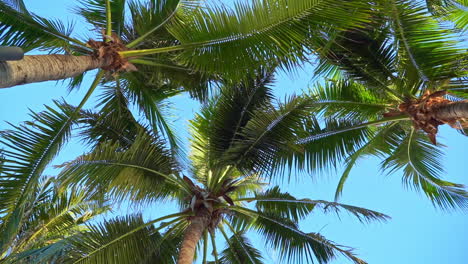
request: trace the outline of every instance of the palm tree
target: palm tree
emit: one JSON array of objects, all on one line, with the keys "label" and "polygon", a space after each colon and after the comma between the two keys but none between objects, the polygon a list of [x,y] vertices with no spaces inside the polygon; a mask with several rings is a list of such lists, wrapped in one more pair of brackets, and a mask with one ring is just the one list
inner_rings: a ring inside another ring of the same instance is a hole
[{"label": "palm tree", "polygon": [[[91,189],[102,189],[119,201],[130,200],[138,204],[173,200],[180,205],[180,212],[136,224],[130,218],[121,220],[118,228],[111,224],[99,225],[73,242],[76,253],[72,263],[95,263],[105,257],[109,262],[132,263],[156,260],[152,257],[167,246],[170,253],[164,263],[192,263],[197,249],[201,251],[203,263],[208,263],[208,249],[210,241],[215,263],[262,263],[260,252],[250,244],[246,236],[249,230],[258,232],[265,240],[266,245],[281,249],[282,257],[289,262],[316,260],[325,264],[341,253],[355,263],[365,263],[346,248],[337,245],[319,234],[301,231],[298,226],[300,220],[310,214],[314,208],[321,208],[327,211],[346,210],[363,221],[387,219],[383,214],[362,208],[320,200],[298,199],[276,186],[265,190],[262,178],[270,175],[276,157],[295,145],[294,127],[302,125],[303,115],[311,100],[295,97],[275,107],[269,86],[272,76],[264,73],[246,83],[222,87],[219,95],[209,100],[192,122],[191,154],[189,159],[175,160],[163,140],[140,125],[136,125],[137,135],[127,129],[121,130],[116,123],[107,131],[121,131],[119,139],[111,132],[105,137],[93,137],[92,141],[97,143],[93,151],[63,165],[64,169],[60,174],[63,186],[81,185]],[[228,246],[218,254],[215,236],[224,236]],[[91,128],[85,135],[94,134]],[[151,239],[152,234],[157,234],[155,240]]]},{"label": "palm tree", "polygon": [[345,168],[336,192],[336,199],[340,196],[345,182],[354,164],[361,158],[368,156],[376,156],[382,159],[381,168],[389,173],[402,169],[404,183],[422,190],[435,205],[445,208],[468,206],[464,186],[439,179],[444,170],[440,163],[443,153],[440,145],[436,145],[436,133],[439,125],[448,124],[466,134],[468,116],[466,50],[462,48],[450,30],[441,28],[435,19],[429,16],[424,6],[416,1],[377,1],[373,23],[359,30],[352,30],[339,35],[329,49],[321,53],[321,62],[318,72],[329,76],[329,81],[317,85],[311,89],[311,95],[316,101],[315,111],[321,112],[324,121],[313,124],[307,132],[313,134],[297,139],[312,153],[301,165],[310,169],[323,169],[344,161]]}]

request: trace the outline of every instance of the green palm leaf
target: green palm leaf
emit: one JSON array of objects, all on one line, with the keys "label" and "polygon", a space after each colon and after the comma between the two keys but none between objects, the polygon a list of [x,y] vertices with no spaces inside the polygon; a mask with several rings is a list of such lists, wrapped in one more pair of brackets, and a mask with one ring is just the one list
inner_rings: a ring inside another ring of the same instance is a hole
[{"label": "green palm leaf", "polygon": [[65,168],[61,173],[64,187],[70,184],[79,185],[83,184],[89,186],[89,188],[101,188],[112,193],[116,199],[120,199],[129,198],[135,201],[154,201],[169,196],[182,190],[181,180],[172,174],[177,173],[178,169],[176,164],[169,151],[165,146],[165,142],[142,131],[137,137],[132,145],[126,149],[122,149],[119,143],[109,142],[100,145],[92,152],[82,156],[71,162],[61,165]]},{"label": "green palm leaf", "polygon": [[280,155],[277,161],[277,168],[283,170],[290,170],[293,168],[299,170],[318,171],[316,172],[326,171],[333,168],[348,155],[364,144],[367,139],[374,133],[370,124],[358,120],[338,119],[326,119],[324,125],[321,125],[317,119],[312,117],[304,121],[303,126],[298,132],[294,143],[301,147],[301,151],[292,152],[288,150]]},{"label": "green palm leaf", "polygon": [[340,253],[351,260],[355,263],[363,264],[365,262],[354,255],[350,249],[345,249],[329,240],[317,233],[306,233],[299,230],[297,225],[289,219],[263,213],[244,208],[232,208],[236,213],[236,217],[242,218],[255,219],[253,223],[254,227],[265,239],[267,245],[280,250],[281,257],[289,263],[303,263],[304,261],[311,262],[315,259],[320,263],[327,263],[334,259]]},{"label": "green palm leaf", "polygon": [[247,171],[252,170],[262,172],[271,172],[274,160],[279,152],[280,153],[295,151],[299,152],[300,148],[295,143],[296,136],[295,132],[301,128],[303,116],[308,116],[312,100],[307,98],[295,97],[291,97],[285,103],[281,103],[276,109],[270,107],[256,110],[251,119],[239,134],[239,138],[235,139],[232,145],[222,158],[224,162],[234,165],[243,170]]},{"label": "green palm leaf", "polygon": [[[101,263],[104,261],[110,263],[137,263],[150,256],[153,252],[154,242],[153,234],[159,230],[170,225],[170,224],[181,220],[180,213],[159,218],[149,222],[144,222],[140,215],[122,217],[101,223],[88,226],[89,231],[81,234],[70,239],[74,250],[74,255],[71,263]],[[177,218],[167,223],[163,223],[157,228],[153,227],[152,224],[170,218]]]},{"label": "green palm leaf", "polygon": [[[106,28],[107,24],[106,5],[106,0],[79,0],[80,7],[75,8],[75,12],[85,18],[86,21],[97,28]],[[110,0],[110,6],[112,28],[119,36],[125,25],[125,10],[126,0]]]},{"label": "green palm leaf", "polygon": [[[245,69],[257,68],[262,65],[280,62],[283,68],[288,68],[307,59],[308,48],[313,48],[314,40],[320,38],[318,32],[322,24],[332,25],[338,28],[345,28],[367,20],[367,14],[362,10],[363,4],[357,1],[317,1],[313,0],[301,1],[276,0],[262,1],[258,0],[250,4],[236,3],[235,12],[223,7],[200,9],[196,12],[190,13],[190,17],[184,17],[170,24],[167,29],[180,41],[182,50],[177,56],[177,60],[182,64],[204,72],[214,72],[233,73],[232,77],[240,78],[245,75]],[[237,69],[243,69],[241,74]]]},{"label": "green palm leaf", "polygon": [[54,50],[60,50],[64,49],[69,52],[71,48],[78,50],[82,50],[85,48],[85,44],[75,39],[70,37],[72,30],[71,24],[67,26],[57,20],[49,20],[27,12],[27,11],[20,6],[20,11],[16,10],[6,3],[0,0],[0,33],[0,45],[5,46],[18,46],[27,51],[38,48]]},{"label": "green palm leaf", "polygon": [[397,135],[393,135],[388,141],[392,140],[393,149],[392,153],[382,164],[383,168],[390,173],[398,169],[403,169],[404,184],[416,188],[420,188],[433,203],[444,209],[456,207],[465,208],[468,204],[468,194],[465,190],[463,185],[453,183],[441,180],[440,177],[443,171],[440,161],[443,157],[439,147],[430,143],[425,136],[411,129],[408,133]]},{"label": "green palm leaf", "polygon": [[226,153],[232,147],[236,140],[242,140],[240,134],[254,114],[254,111],[264,107],[270,106],[272,98],[271,90],[268,85],[272,82],[272,75],[263,71],[258,77],[247,82],[236,85],[226,85],[221,89],[220,94],[209,101],[191,123],[193,129],[192,152],[192,157],[196,164],[203,166],[212,166],[219,162],[219,157]]},{"label": "green palm leaf", "polygon": [[257,210],[272,215],[276,215],[277,217],[286,218],[296,223],[311,213],[315,208],[320,207],[326,212],[329,211],[333,211],[337,213],[342,209],[352,214],[362,222],[369,222],[373,220],[387,220],[389,217],[381,213],[374,211],[358,207],[337,203],[320,200],[301,199],[297,199],[288,193],[282,193],[277,185],[276,186],[261,193],[257,193],[254,198],[243,198],[236,201],[242,201],[255,202]]},{"label": "green palm leaf", "polygon": [[64,143],[68,140],[72,126],[75,122],[74,117],[74,109],[68,105],[55,102],[57,110],[51,107],[46,107],[47,111],[31,114],[33,121],[20,126],[13,126],[14,130],[3,131],[1,134],[1,142],[6,148],[3,153],[4,157],[4,164],[0,182],[0,187],[2,190],[0,193],[0,208],[2,208],[2,227],[4,231],[2,235],[1,245],[3,250],[7,248],[20,225],[21,225],[26,203],[32,195],[36,185],[44,169],[59,151]]},{"label": "green palm leaf", "polygon": [[230,238],[225,235],[227,246],[220,254],[220,262],[227,264],[242,264],[246,263],[251,264],[263,264],[262,257],[259,250],[254,247],[247,238],[245,232],[240,231],[234,233]]},{"label": "green palm leaf", "polygon": [[384,112],[389,105],[385,97],[374,90],[368,90],[364,85],[351,81],[338,80],[328,82],[323,85],[317,84],[312,87],[309,92],[310,96],[317,101],[315,104],[317,111],[325,117],[338,118],[361,119],[365,119],[376,118],[380,114]]},{"label": "green palm leaf", "polygon": [[457,41],[450,31],[441,29],[436,20],[429,16],[424,7],[417,1],[397,0],[385,1],[384,8],[391,11],[388,14],[391,24],[398,49],[398,55],[402,60],[406,75],[409,81],[413,82],[417,79],[426,82],[452,78],[457,76],[456,68],[460,58],[466,52],[462,49],[457,47]]}]

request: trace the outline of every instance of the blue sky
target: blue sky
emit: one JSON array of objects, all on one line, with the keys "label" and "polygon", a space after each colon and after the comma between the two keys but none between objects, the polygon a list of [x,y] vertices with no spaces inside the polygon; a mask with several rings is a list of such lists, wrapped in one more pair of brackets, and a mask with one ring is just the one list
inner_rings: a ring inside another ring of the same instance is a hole
[{"label": "blue sky", "polygon": [[[403,188],[400,172],[385,177],[379,170],[379,161],[375,159],[367,159],[361,161],[352,172],[344,192],[341,202],[376,210],[390,215],[392,219],[386,223],[361,224],[355,219],[344,214],[339,218],[332,214],[315,213],[300,225],[306,231],[319,231],[328,238],[340,244],[354,247],[359,256],[370,263],[387,264],[401,263],[405,264],[466,263],[468,258],[468,232],[465,227],[468,220],[468,213],[459,211],[444,212],[434,208],[422,194]],[[70,104],[77,104],[89,86],[94,73],[89,73],[80,91],[68,94],[65,86],[60,82],[48,82],[28,85],[5,89],[0,89],[0,129],[9,128],[5,121],[15,124],[29,119],[27,109],[42,110],[44,104],[50,105],[53,99],[65,98]],[[446,158],[440,161],[447,168],[444,178],[454,182],[468,184],[467,166],[468,146],[468,137],[464,137],[445,125],[439,135],[441,143],[447,145]],[[297,197],[316,199],[333,200],[334,189],[338,181],[339,172],[322,175],[298,175],[293,183],[281,183],[281,187]],[[40,15],[65,20],[73,19],[76,23],[76,35],[85,37],[91,28],[71,14],[71,9],[77,1],[53,0],[26,0],[25,2],[32,11]],[[310,69],[306,68],[293,76],[280,73],[274,92],[281,98],[294,92],[298,93],[312,84]],[[182,95],[172,100],[176,115],[175,122],[178,131],[183,137],[187,138],[187,120],[191,118],[198,105]],[[74,158],[85,150],[74,140],[57,159],[56,164]],[[282,263],[276,260],[276,252],[268,250],[269,259],[265,263]],[[148,217],[159,215],[161,211],[153,209],[144,214]],[[253,241],[260,249],[262,242],[257,237]],[[332,263],[350,263],[343,259],[338,259]],[[94,102],[89,102],[87,106],[92,106]],[[132,208],[127,208],[126,212],[131,212]]]}]

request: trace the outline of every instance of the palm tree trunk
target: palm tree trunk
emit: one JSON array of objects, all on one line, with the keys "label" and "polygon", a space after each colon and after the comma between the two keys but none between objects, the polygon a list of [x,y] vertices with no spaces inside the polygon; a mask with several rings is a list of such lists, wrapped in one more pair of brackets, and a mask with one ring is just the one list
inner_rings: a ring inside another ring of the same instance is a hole
[{"label": "palm tree trunk", "polygon": [[459,121],[468,120],[468,100],[464,100],[464,101],[455,102],[447,104],[443,106],[438,107],[434,112],[434,116],[439,120],[447,121],[448,122]]},{"label": "palm tree trunk", "polygon": [[183,239],[179,253],[177,264],[192,264],[193,262],[196,246],[207,227],[209,222],[209,218],[201,216],[196,216],[192,218],[192,219],[190,224],[185,231]]},{"label": "palm tree trunk", "polygon": [[53,80],[58,80],[73,77],[90,70],[99,68],[110,65],[110,60],[102,59],[96,59],[90,56],[55,55],[34,55],[30,56],[25,56],[22,60],[16,61],[0,61],[0,88],[5,88],[23,84],[46,81]]}]

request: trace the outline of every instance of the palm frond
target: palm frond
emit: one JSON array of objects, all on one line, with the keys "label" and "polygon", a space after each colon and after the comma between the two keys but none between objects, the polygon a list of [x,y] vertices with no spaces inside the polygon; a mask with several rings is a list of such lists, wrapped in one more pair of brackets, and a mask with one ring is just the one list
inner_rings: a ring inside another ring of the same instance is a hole
[{"label": "palm frond", "polygon": [[366,87],[356,82],[340,80],[326,82],[325,85],[317,84],[312,87],[309,92],[310,96],[316,100],[315,107],[316,105],[317,112],[321,113],[324,117],[358,119],[374,119],[386,109],[389,105],[389,100],[380,94],[378,94],[373,90],[366,89]]},{"label": "palm frond", "polygon": [[191,140],[192,158],[195,166],[199,165],[204,167],[208,166],[209,168],[219,161],[219,157],[223,155],[233,145],[235,141],[241,139],[240,133],[254,114],[255,110],[266,107],[271,104],[272,97],[270,85],[272,81],[272,75],[263,71],[257,77],[236,85],[227,85],[221,88],[220,94],[204,105],[200,112],[191,122],[193,139]]},{"label": "palm frond", "polygon": [[350,173],[356,162],[360,159],[370,155],[376,156],[381,158],[391,154],[391,147],[387,143],[388,138],[392,137],[392,134],[396,133],[397,135],[401,130],[401,126],[396,122],[384,126],[379,128],[371,138],[361,147],[354,152],[350,154],[345,160],[345,168],[336,189],[335,194],[335,201],[337,201],[341,195],[345,183],[348,178]]},{"label": "palm frond", "polygon": [[240,207],[236,207],[232,208],[236,213],[236,217],[243,218],[255,218],[253,227],[258,231],[260,235],[264,236],[267,245],[279,250],[282,259],[288,263],[304,263],[304,259],[308,263],[313,262],[315,258],[319,263],[327,263],[334,259],[337,255],[341,254],[356,263],[361,264],[367,263],[354,255],[351,249],[345,248],[336,244],[317,233],[306,233],[298,229],[297,225],[289,219],[276,216]]},{"label": "palm frond", "polygon": [[125,37],[128,43],[127,47],[132,48],[142,45],[146,47],[148,43],[164,39],[169,35],[165,27],[174,18],[179,14],[189,11],[199,6],[199,0],[152,0],[144,2],[133,1],[129,3],[129,9],[132,15],[132,20],[130,25],[127,25],[127,33]]},{"label": "palm frond", "polygon": [[49,163],[55,156],[70,136],[71,129],[75,122],[74,109],[68,105],[55,101],[55,105],[56,109],[46,106],[46,111],[38,113],[31,113],[33,121],[27,122],[23,125],[17,126],[13,126],[13,130],[9,130],[1,132],[1,144],[5,146],[5,150],[3,151],[4,161],[3,169],[0,181],[0,205],[3,221],[2,226],[3,230],[1,244],[3,250],[8,246],[22,222],[22,219],[26,205],[33,193],[40,177],[43,171]]},{"label": "palm frond", "polygon": [[278,186],[272,188],[267,190],[262,193],[257,193],[254,198],[242,198],[237,201],[242,201],[255,202],[257,210],[271,215],[275,215],[279,217],[286,218],[296,223],[311,213],[315,208],[320,207],[326,212],[331,211],[338,213],[342,209],[352,214],[362,222],[369,222],[373,220],[379,220],[384,221],[390,218],[389,217],[381,213],[367,209],[334,202],[330,202],[321,200],[301,199],[297,199],[288,193],[281,192]]},{"label": "palm frond", "polygon": [[13,254],[4,259],[4,263],[9,264],[22,263],[26,264],[43,263],[67,263],[67,261],[70,261],[69,252],[72,248],[69,241],[67,239],[63,239],[51,244],[47,245],[43,247],[29,250],[21,252],[17,254]]},{"label": "palm frond", "polygon": [[28,219],[23,224],[22,231],[17,237],[15,245],[13,248],[12,253],[20,252],[25,250],[41,248],[61,239],[71,236],[82,231],[82,224],[88,222],[92,219],[101,214],[107,212],[110,208],[107,202],[100,197],[100,195],[93,190],[88,190],[72,188],[60,194],[55,186],[41,187],[42,191],[36,195],[38,196],[25,213]]},{"label": "palm frond", "polygon": [[457,0],[455,1],[451,1],[448,12],[448,16],[447,18],[455,23],[456,28],[460,29],[461,31],[466,32],[468,29],[468,1],[466,0]]},{"label": "palm frond", "polygon": [[1,0],[0,2],[2,2],[6,4],[15,10],[24,13],[28,13],[28,11],[25,4],[24,4],[23,0]]},{"label": "palm frond", "polygon": [[439,179],[443,172],[443,168],[440,161],[443,154],[438,146],[435,146],[429,142],[426,136],[411,129],[409,132],[398,135],[393,135],[392,138],[388,138],[387,141],[392,144],[393,150],[391,154],[382,164],[383,169],[390,173],[399,169],[403,169],[403,180],[406,185],[417,189],[421,189],[428,198],[437,206],[443,209],[447,209],[459,207],[466,208],[468,204],[468,194],[463,185],[453,183]]},{"label": "palm frond", "polygon": [[184,185],[181,180],[172,173],[178,173],[178,168],[169,150],[165,147],[165,142],[153,136],[141,131],[131,146],[123,150],[119,143],[107,142],[98,146],[93,152],[82,156],[71,162],[63,164],[64,169],[61,173],[62,185],[66,186],[70,184],[79,185],[85,185],[91,188],[100,188],[111,193],[117,199],[129,198],[135,201],[153,201],[170,196],[172,194],[183,191]]},{"label": "palm frond", "polygon": [[147,76],[144,72],[138,72],[126,76],[126,81],[122,81],[120,84],[122,89],[126,91],[126,97],[129,102],[135,104],[140,112],[145,116],[154,131],[167,139],[173,150],[177,150],[180,145],[180,140],[177,136],[171,123],[167,118],[168,118],[170,111],[170,105],[166,101],[169,97],[177,95],[181,92],[180,87],[176,85],[174,86],[169,83],[165,82],[165,79],[158,79],[159,76],[155,75]]},{"label": "palm frond", "polygon": [[[89,23],[99,29],[105,29],[107,24],[106,7],[106,0],[79,0],[79,6],[75,8],[75,12],[80,15]],[[126,0],[111,0],[110,5],[112,28],[119,36],[125,25],[125,10]]]},{"label": "palm frond", "polygon": [[0,2],[0,45],[5,46],[18,46],[27,51],[38,48],[53,50],[60,50],[71,51],[71,49],[78,50],[82,50],[86,48],[84,43],[70,37],[73,28],[71,24],[67,26],[58,20],[49,20],[27,12],[23,10],[18,11],[13,8],[4,2]]},{"label": "palm frond", "polygon": [[263,264],[262,258],[261,254],[259,250],[253,246],[247,238],[245,232],[241,231],[237,232],[234,231],[231,237],[227,237],[227,234],[221,229],[226,241],[227,245],[225,249],[220,253],[220,262],[227,264],[242,264],[246,263],[251,264]]},{"label": "palm frond", "polygon": [[96,146],[107,141],[119,142],[122,147],[125,148],[129,146],[134,142],[139,130],[145,130],[134,118],[129,108],[128,102],[121,88],[117,85],[113,86],[105,86],[98,102],[98,106],[103,106],[99,112],[87,111],[81,111],[81,117],[79,120],[81,127],[80,135],[86,143]]},{"label": "palm frond", "polygon": [[457,47],[458,42],[454,35],[449,31],[441,28],[435,19],[428,14],[424,6],[419,1],[397,0],[385,1],[384,7],[388,10],[387,16],[390,20],[396,43],[398,50],[398,55],[401,59],[406,79],[411,83],[421,79],[424,82],[442,80],[456,77],[461,73],[459,65],[459,59],[465,53],[464,49]]},{"label": "palm frond", "polygon": [[240,170],[272,173],[273,163],[278,153],[282,153],[294,151],[299,152],[300,148],[295,143],[296,136],[295,134],[302,126],[302,121],[303,117],[308,115],[312,101],[311,99],[293,96],[284,103],[280,104],[277,109],[270,107],[265,107],[254,112],[251,119],[247,123],[226,153],[221,157],[221,161],[226,163],[236,165]]},{"label": "palm frond", "polygon": [[352,79],[365,84],[367,88],[376,91],[385,92],[390,81],[394,78],[393,74],[397,71],[396,66],[397,58],[395,52],[388,39],[389,31],[384,19],[382,13],[378,5],[369,5],[369,10],[373,13],[372,20],[361,28],[354,28],[342,31],[328,33],[328,38],[324,38],[323,49],[319,53],[320,63],[315,71],[317,75],[324,75],[327,77],[333,77],[338,72],[342,72],[346,79]]},{"label": "palm frond", "polygon": [[[137,215],[121,217],[101,223],[92,225],[88,225],[88,232],[83,233],[70,239],[73,247],[74,254],[72,263],[101,263],[104,261],[110,263],[133,263],[141,261],[148,257],[154,250],[155,242],[152,236],[155,232],[161,229],[181,220],[180,214],[163,217],[149,222],[144,222],[141,215]],[[152,224],[172,217],[176,217],[176,219],[161,225],[157,228],[153,227]]]},{"label": "palm frond", "polygon": [[366,142],[366,140],[375,132],[371,124],[357,120],[341,119],[326,119],[322,126],[316,118],[311,117],[304,120],[301,128],[297,130],[295,143],[300,147],[300,151],[293,151],[289,150],[280,154],[276,161],[276,166],[279,171],[292,170],[293,168],[300,171],[304,170],[312,172],[318,172],[327,171],[333,168],[347,157],[348,153],[352,153]]},{"label": "palm frond", "polygon": [[265,1],[257,0],[250,4],[238,2],[235,6],[235,11],[231,10],[224,6],[201,9],[190,13],[190,17],[186,16],[171,23],[168,27],[169,32],[179,40],[183,49],[177,56],[177,60],[182,64],[204,72],[217,72],[230,73],[230,76],[240,78],[246,75],[246,69],[257,68],[261,65],[268,65],[280,63],[283,68],[287,68],[307,60],[310,50],[320,37],[321,25],[328,24],[340,29],[352,26],[367,19],[367,14],[363,9],[364,3],[357,1],[324,1],[308,0],[304,1],[272,0]]}]

